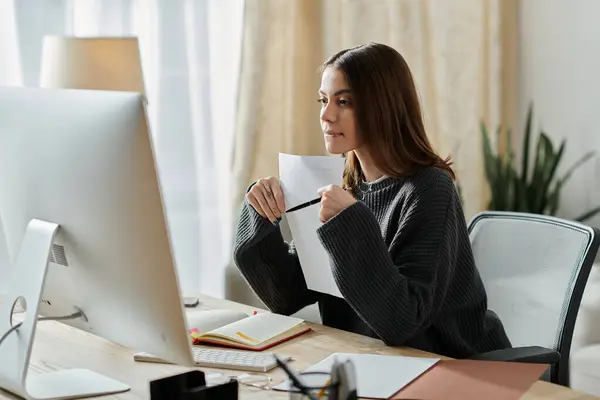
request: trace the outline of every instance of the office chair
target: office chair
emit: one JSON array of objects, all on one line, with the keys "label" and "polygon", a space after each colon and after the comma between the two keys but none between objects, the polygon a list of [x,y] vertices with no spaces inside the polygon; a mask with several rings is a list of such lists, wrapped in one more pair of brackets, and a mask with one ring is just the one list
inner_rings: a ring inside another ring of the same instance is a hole
[{"label": "office chair", "polygon": [[513,348],[476,355],[473,359],[541,363],[550,364],[542,379],[565,386],[569,386],[569,354],[576,319],[585,286],[600,243],[600,231],[578,223],[544,215],[509,212],[481,212],[471,220],[468,229],[476,265],[479,271],[488,295],[488,308],[497,314],[502,321]]}]

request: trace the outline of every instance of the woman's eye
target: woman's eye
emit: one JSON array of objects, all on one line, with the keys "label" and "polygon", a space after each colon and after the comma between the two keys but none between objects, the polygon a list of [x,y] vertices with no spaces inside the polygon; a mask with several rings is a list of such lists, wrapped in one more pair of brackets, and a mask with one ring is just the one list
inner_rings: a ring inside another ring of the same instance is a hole
[{"label": "woman's eye", "polygon": [[321,97],[322,98],[318,98],[317,100],[319,103],[326,104],[327,102],[327,100],[325,98]]},{"label": "woman's eye", "polygon": [[342,105],[348,105],[352,102],[348,99],[340,99],[339,102]]}]

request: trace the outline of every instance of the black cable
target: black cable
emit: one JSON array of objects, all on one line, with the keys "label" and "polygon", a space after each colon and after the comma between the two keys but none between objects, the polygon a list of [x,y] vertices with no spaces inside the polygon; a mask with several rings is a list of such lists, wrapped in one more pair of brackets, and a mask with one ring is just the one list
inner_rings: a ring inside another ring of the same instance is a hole
[{"label": "black cable", "polygon": [[[38,318],[38,321],[50,321],[48,320],[57,321],[70,320],[75,319],[81,317],[86,318],[84,313],[81,310],[77,312],[70,315],[65,316],[51,317],[44,317]],[[0,347],[3,342],[11,333],[15,331],[21,326],[23,322],[19,322],[11,327],[8,331],[6,331],[0,339]]]}]

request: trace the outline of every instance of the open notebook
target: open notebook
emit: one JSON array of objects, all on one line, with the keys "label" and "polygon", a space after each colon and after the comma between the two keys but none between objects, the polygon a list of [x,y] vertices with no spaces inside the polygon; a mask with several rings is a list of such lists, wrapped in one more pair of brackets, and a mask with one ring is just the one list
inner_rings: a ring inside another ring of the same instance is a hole
[{"label": "open notebook", "polygon": [[206,343],[215,344],[242,349],[261,351],[282,342],[293,338],[311,330],[301,319],[270,313],[260,313],[250,316],[244,313],[226,310],[200,310],[188,313],[187,317],[189,330],[195,345]]}]

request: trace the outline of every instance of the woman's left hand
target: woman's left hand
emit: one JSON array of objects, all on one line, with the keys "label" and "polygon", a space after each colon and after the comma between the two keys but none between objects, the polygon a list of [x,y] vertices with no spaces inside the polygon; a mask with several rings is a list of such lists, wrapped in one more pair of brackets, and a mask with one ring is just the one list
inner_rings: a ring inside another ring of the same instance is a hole
[{"label": "woman's left hand", "polygon": [[329,185],[329,186],[319,189],[318,193],[321,198],[320,220],[323,224],[350,206],[356,203],[356,199],[339,185]]}]

